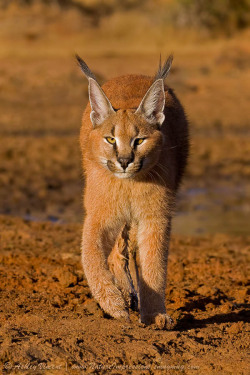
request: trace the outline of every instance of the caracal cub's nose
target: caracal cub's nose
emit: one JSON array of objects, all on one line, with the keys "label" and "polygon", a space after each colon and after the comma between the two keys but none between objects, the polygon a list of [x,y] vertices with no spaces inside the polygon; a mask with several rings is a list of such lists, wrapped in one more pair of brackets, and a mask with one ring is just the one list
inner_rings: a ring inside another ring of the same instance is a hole
[{"label": "caracal cub's nose", "polygon": [[124,170],[128,167],[129,164],[133,161],[133,157],[131,156],[127,157],[120,157],[117,159],[120,164]]}]

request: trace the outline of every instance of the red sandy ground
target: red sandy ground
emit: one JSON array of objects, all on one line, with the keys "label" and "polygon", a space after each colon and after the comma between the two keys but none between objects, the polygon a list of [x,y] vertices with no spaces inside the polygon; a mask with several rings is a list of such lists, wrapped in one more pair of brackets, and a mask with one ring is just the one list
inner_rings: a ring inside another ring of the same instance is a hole
[{"label": "red sandy ground", "polygon": [[182,373],[187,374],[247,374],[247,289],[247,274],[244,270],[249,252],[249,238],[230,237],[222,235],[206,237],[174,237],[170,249],[168,284],[166,294],[168,310],[177,322],[173,331],[161,331],[138,323],[138,317],[134,312],[131,316],[131,323],[120,322],[105,316],[97,304],[92,298],[80,264],[80,245],[81,226],[77,224],[60,225],[45,223],[32,223],[13,218],[2,216],[0,220],[1,229],[1,264],[0,268],[1,286],[1,360],[3,373],[38,374],[90,373],[111,374],[137,373],[142,374]]}]

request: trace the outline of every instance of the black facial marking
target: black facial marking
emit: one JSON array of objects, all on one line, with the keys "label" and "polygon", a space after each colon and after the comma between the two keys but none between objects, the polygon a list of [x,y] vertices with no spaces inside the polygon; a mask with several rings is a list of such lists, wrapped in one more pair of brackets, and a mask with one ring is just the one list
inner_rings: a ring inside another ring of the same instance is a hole
[{"label": "black facial marking", "polygon": [[136,125],[135,128],[136,133],[135,137],[137,137],[139,133],[139,129]]},{"label": "black facial marking", "polygon": [[137,171],[138,172],[142,169],[144,160],[144,159],[143,157],[140,161],[140,163],[139,167]]}]

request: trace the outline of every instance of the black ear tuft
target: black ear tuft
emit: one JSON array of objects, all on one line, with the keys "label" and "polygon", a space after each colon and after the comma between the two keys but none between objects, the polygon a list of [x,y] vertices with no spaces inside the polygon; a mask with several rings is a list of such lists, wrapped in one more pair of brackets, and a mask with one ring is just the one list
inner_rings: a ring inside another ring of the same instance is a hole
[{"label": "black ear tuft", "polygon": [[82,71],[88,79],[91,78],[95,80],[96,82],[96,78],[95,76],[90,69],[86,63],[76,54],[75,56],[77,60],[78,64],[80,67]]},{"label": "black ear tuft", "polygon": [[167,76],[170,70],[172,63],[173,59],[173,55],[171,54],[165,62],[162,68],[161,63],[161,55],[160,58],[159,67],[157,72],[155,76],[155,80],[162,79],[164,80]]}]

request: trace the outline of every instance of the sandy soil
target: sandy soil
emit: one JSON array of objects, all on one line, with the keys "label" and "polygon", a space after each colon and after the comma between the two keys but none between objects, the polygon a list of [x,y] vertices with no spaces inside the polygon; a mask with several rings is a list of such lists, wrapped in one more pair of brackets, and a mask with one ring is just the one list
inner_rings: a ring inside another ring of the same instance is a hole
[{"label": "sandy soil", "polygon": [[[133,313],[131,317],[131,324],[114,320],[105,316],[91,296],[81,268],[79,247],[81,226],[76,224],[61,225],[46,223],[33,223],[3,216],[0,220],[2,230],[1,243],[1,359],[5,373],[43,373],[47,374],[60,373],[80,373],[80,369],[85,369],[86,373],[115,374],[129,373],[152,374],[168,373],[201,374],[247,374],[246,352],[247,348],[247,272],[244,267],[249,257],[249,238],[233,237],[222,235],[211,237],[175,237],[172,242],[169,260],[168,286],[166,293],[168,311],[177,322],[172,331],[161,331],[138,323],[138,317]],[[24,367],[18,371],[18,366]],[[30,366],[28,371],[25,366]]]},{"label": "sandy soil", "polygon": [[[250,111],[249,29],[230,38],[207,39],[189,32],[181,34],[158,23],[159,19],[140,12],[119,12],[101,19],[82,15],[75,9],[62,10],[57,7],[42,7],[37,3],[32,7],[21,8],[14,5],[0,14],[0,215],[0,371],[7,374],[125,373],[150,374],[247,374],[247,339],[248,317],[247,262],[249,258],[250,167],[249,162],[250,147],[249,136]],[[192,146],[188,170],[179,196],[169,261],[168,285],[166,295],[168,310],[177,323],[172,331],[162,331],[139,324],[137,314],[131,312],[131,324],[113,320],[104,314],[92,298],[80,264],[81,223],[83,218],[82,195],[83,181],[78,137],[82,113],[87,101],[87,83],[77,67],[74,58],[75,51],[85,58],[95,72],[101,83],[112,76],[130,73],[154,74],[159,54],[175,53],[174,65],[168,81],[184,104],[190,121]]]}]

